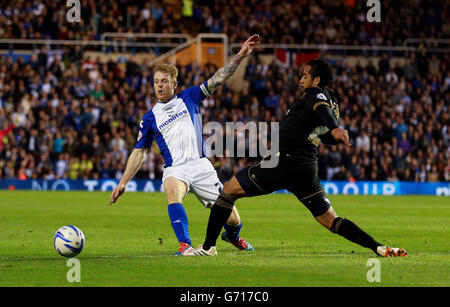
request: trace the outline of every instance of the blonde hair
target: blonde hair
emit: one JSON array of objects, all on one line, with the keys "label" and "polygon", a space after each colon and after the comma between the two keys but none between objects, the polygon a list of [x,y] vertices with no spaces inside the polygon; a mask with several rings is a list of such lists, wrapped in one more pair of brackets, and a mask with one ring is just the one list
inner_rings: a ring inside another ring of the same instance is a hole
[{"label": "blonde hair", "polygon": [[171,64],[160,64],[153,70],[153,74],[154,76],[157,72],[168,73],[173,81],[176,81],[178,76],[178,70],[176,66]]}]

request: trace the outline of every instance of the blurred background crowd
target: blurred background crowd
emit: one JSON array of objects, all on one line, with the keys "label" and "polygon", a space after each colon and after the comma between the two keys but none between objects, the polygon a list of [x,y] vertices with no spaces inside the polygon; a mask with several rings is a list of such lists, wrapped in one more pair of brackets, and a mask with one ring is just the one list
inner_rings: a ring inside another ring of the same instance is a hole
[{"label": "blurred background crowd", "polygon": [[366,23],[367,1],[347,0],[323,0],[319,1],[303,0],[282,1],[278,0],[145,0],[85,0],[81,3],[81,23],[66,23],[67,1],[39,0],[30,1],[18,0],[5,0],[1,2],[0,27],[0,37],[4,38],[55,39],[72,39],[95,40],[106,32],[161,33],[176,33],[195,34],[200,32],[207,33],[224,33],[228,35],[230,42],[240,43],[253,33],[258,33],[264,38],[264,42],[277,44],[286,43],[362,45],[402,45],[407,38],[445,38],[444,28],[450,26],[444,22],[449,19],[449,2],[444,0],[381,1],[383,22],[377,23]]},{"label": "blurred background crowd", "polygon": [[[124,65],[111,60],[107,63],[84,57],[83,47],[66,47],[61,55],[51,55],[44,47],[39,49],[27,60],[0,54],[0,178],[87,179],[120,178],[137,136],[137,126],[141,118],[156,102],[152,86],[152,67],[130,60]],[[406,38],[448,38],[445,30],[448,10],[442,10],[443,1],[411,1],[407,3],[383,1],[383,22],[377,25],[364,22],[365,9],[350,1],[245,1],[241,0],[215,1],[85,1],[82,6],[83,24],[68,24],[65,20],[65,2],[46,1],[2,1],[0,18],[0,38],[96,39],[104,32],[226,33],[232,42],[241,42],[251,34],[258,32],[266,43],[310,43],[382,45],[401,45]],[[403,53],[404,62],[391,63],[392,53],[379,52],[380,60],[353,66],[345,64],[345,54],[341,59],[331,58],[336,78],[330,88],[337,94],[341,111],[340,126],[348,129],[353,147],[319,145],[319,170],[321,180],[375,180],[433,182],[450,180],[450,133],[449,129],[450,77],[450,55],[446,53],[431,53],[424,50],[419,53]],[[200,104],[204,122],[281,122],[290,106],[301,94],[297,86],[302,67],[263,62],[258,51],[248,61],[244,78],[249,85],[240,93],[225,85]],[[218,67],[212,64],[202,65],[193,64],[179,68],[178,91],[199,84],[212,76]],[[152,149],[135,179],[162,179],[164,160],[154,143]],[[211,157],[221,179],[225,181],[256,158]]]}]

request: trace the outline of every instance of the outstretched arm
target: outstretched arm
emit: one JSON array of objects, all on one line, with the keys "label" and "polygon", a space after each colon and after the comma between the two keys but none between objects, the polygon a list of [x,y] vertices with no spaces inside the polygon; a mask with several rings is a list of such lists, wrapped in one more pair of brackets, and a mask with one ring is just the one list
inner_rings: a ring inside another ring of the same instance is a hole
[{"label": "outstretched arm", "polygon": [[326,102],[319,101],[314,105],[313,109],[330,131],[329,130],[330,134],[326,134],[322,136],[319,136],[319,138],[325,137],[324,142],[329,144],[333,144],[332,140],[330,140],[330,137],[334,138],[334,140],[342,142],[348,146],[351,146],[347,130],[338,128],[337,120],[332,110]]},{"label": "outstretched arm", "polygon": [[320,138],[321,142],[327,145],[335,145],[339,143],[332,135],[330,129],[327,133],[317,136]]},{"label": "outstretched arm", "polygon": [[248,39],[243,45],[241,49],[231,60],[231,61],[217,71],[207,82],[208,86],[208,92],[212,93],[220,86],[226,82],[234,73],[244,58],[250,55],[256,45],[260,42],[260,38],[258,34],[255,34]]},{"label": "outstretched arm", "polygon": [[135,148],[130,155],[128,159],[124,173],[119,183],[113,191],[110,197],[109,206],[116,202],[119,197],[123,194],[128,183],[134,176],[140,168],[145,158],[147,149],[139,148]]}]

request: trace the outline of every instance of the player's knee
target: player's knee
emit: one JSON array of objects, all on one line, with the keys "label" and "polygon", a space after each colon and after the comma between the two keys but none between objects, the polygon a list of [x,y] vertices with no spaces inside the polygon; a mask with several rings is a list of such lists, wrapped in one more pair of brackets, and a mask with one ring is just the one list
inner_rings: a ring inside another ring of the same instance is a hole
[{"label": "player's knee", "polygon": [[[326,213],[327,213],[331,206],[331,205],[328,199],[324,193],[320,193],[322,194],[315,195],[309,198],[301,200],[301,201],[310,211],[316,219],[320,222],[320,220],[324,217],[326,217]],[[323,224],[322,221],[321,224]]]},{"label": "player's knee", "polygon": [[178,187],[174,186],[170,186],[167,188],[165,188],[165,191],[167,199],[169,204],[176,202],[181,202],[183,198],[183,191]]},{"label": "player's knee", "polygon": [[233,178],[225,183],[223,187],[222,192],[223,192],[229,195],[235,199],[235,200],[241,197],[245,196],[245,191],[244,191],[235,177],[233,177]]},{"label": "player's knee", "polygon": [[224,192],[228,194],[228,195],[232,195],[233,193],[234,188],[232,183],[229,181],[227,181],[223,186],[223,188],[221,192]]},{"label": "player's knee", "polygon": [[174,178],[168,178],[164,183],[164,190],[169,204],[176,202],[181,202],[186,192],[186,188],[185,183],[178,180]]}]

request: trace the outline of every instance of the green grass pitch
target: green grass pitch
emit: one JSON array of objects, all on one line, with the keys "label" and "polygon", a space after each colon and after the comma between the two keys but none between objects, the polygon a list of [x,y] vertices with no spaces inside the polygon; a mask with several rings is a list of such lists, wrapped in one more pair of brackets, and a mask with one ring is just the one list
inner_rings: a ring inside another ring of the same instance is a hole
[{"label": "green grass pitch", "polygon": [[[382,243],[405,248],[409,254],[406,258],[380,258],[380,282],[368,283],[367,274],[372,267],[367,266],[368,259],[376,257],[371,251],[349,242],[320,226],[294,196],[277,194],[238,200],[237,204],[243,223],[242,235],[256,247],[254,252],[239,252],[231,245],[219,240],[217,246],[219,257],[172,257],[178,245],[170,225],[164,193],[125,193],[113,207],[108,207],[109,193],[95,192],[40,192],[0,191],[0,286],[147,286],[192,287],[237,286],[241,287],[362,286],[450,286],[450,199],[446,197],[405,196],[401,197],[347,196],[329,196],[334,208],[339,215],[350,219]],[[68,224],[77,225],[86,235],[86,246],[78,257],[81,265],[81,282],[68,283],[66,276],[68,270],[67,259],[57,254],[52,245],[53,235],[59,227]],[[203,208],[193,195],[189,194],[184,203],[189,217],[191,237],[195,246],[203,242],[210,210]]]}]

